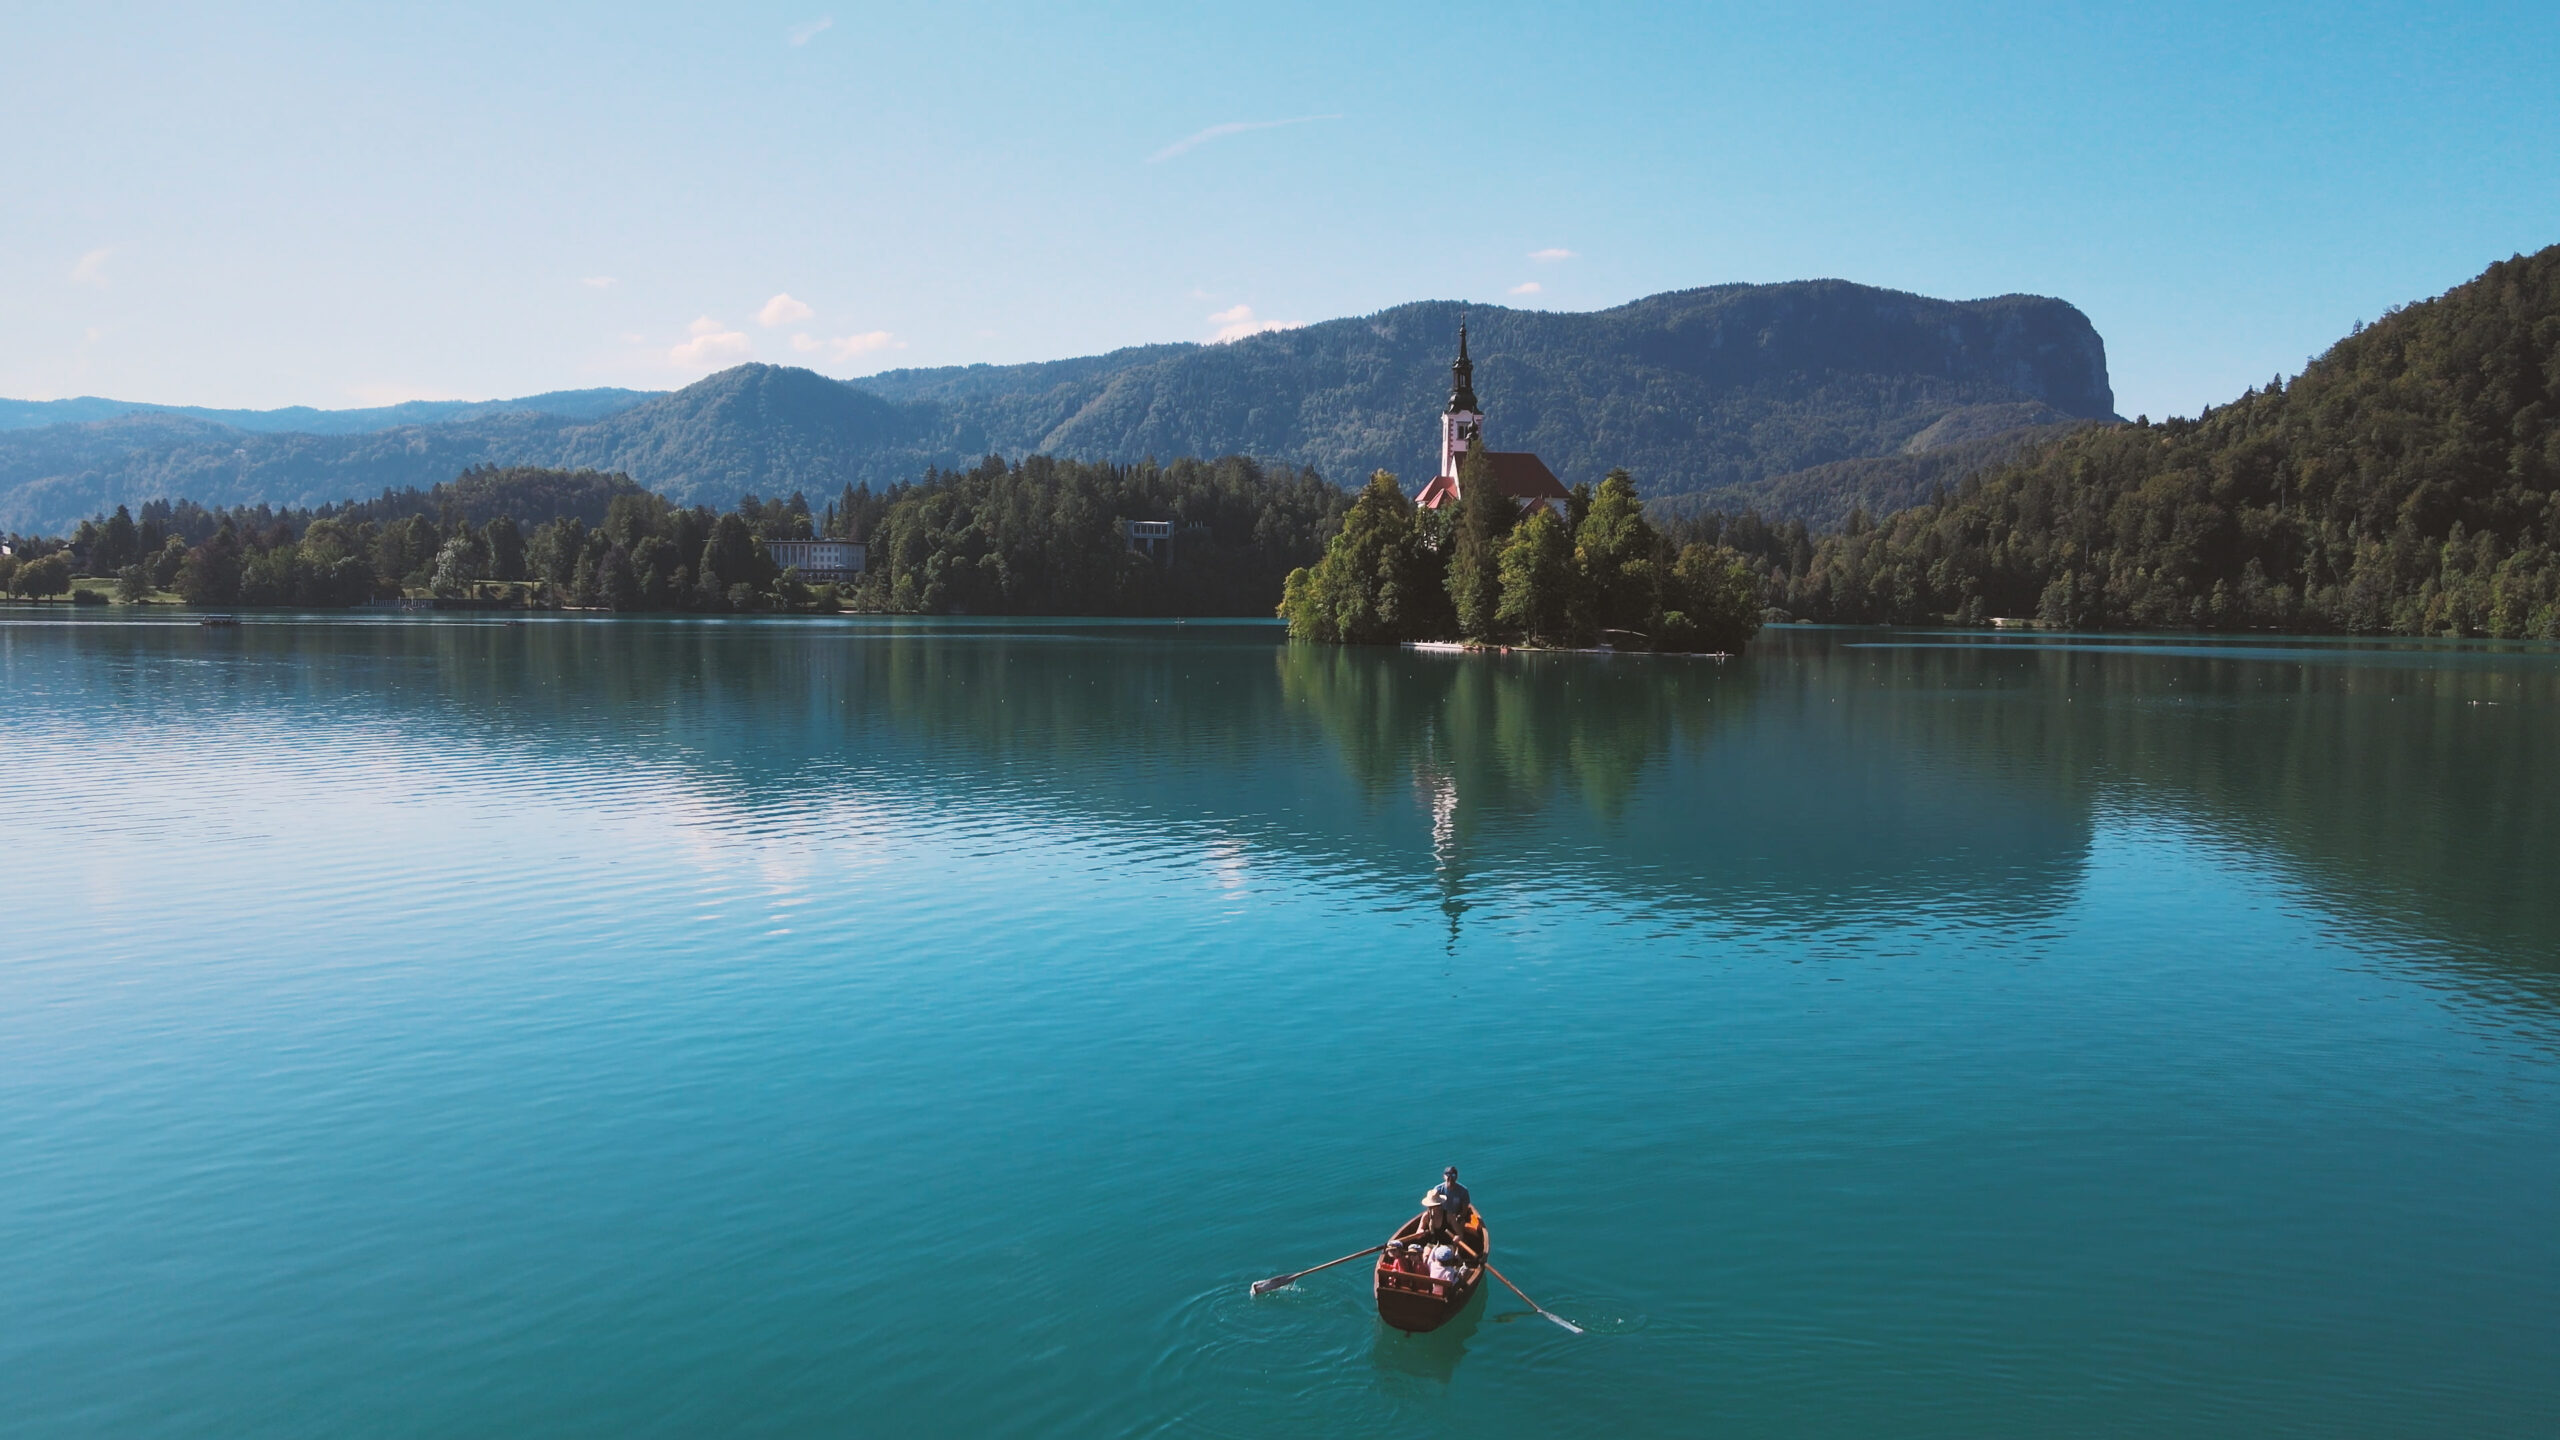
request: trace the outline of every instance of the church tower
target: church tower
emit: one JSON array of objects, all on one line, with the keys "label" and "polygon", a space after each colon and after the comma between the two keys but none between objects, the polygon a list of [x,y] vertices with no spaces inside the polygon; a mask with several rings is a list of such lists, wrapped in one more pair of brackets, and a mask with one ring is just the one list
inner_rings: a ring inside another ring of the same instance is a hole
[{"label": "church tower", "polygon": [[1545,507],[1563,515],[1570,495],[1535,453],[1493,451],[1486,447],[1482,427],[1483,415],[1472,385],[1472,362],[1468,352],[1467,328],[1462,320],[1457,357],[1453,364],[1450,394],[1441,421],[1441,461],[1438,475],[1428,482],[1414,500],[1420,509],[1435,510],[1460,499],[1462,470],[1468,458],[1481,449],[1486,473],[1497,493],[1525,505],[1531,512]]},{"label": "church tower", "polygon": [[1443,417],[1443,457],[1439,474],[1454,484],[1459,477],[1466,452],[1482,443],[1482,412],[1472,388],[1472,363],[1468,354],[1466,326],[1462,318],[1457,356],[1452,368],[1452,389]]}]

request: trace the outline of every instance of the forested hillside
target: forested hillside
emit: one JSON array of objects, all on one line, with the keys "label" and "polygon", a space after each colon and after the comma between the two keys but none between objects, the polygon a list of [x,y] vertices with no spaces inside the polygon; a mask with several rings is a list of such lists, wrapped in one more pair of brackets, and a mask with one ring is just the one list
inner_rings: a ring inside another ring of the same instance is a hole
[{"label": "forested hillside", "polygon": [[2016,616],[2087,627],[2253,627],[2370,633],[2560,636],[2560,246],[2504,262],[2439,298],[2406,306],[2340,341],[2289,383],[2279,380],[2191,421],[2111,426],[2073,435],[1878,524],[1858,515],[1844,532],[1817,541],[1759,529],[1751,538],[1771,603],[1808,619],[1913,622]]},{"label": "forested hillside", "polygon": [[[1152,457],[1251,454],[1354,484],[1378,468],[1427,477],[1461,305],[1434,301],[1215,346],[1159,345],[1040,365],[901,372],[849,384],[792,368],[748,364],[654,399],[594,391],[438,411],[371,412],[394,427],[339,434],[358,411],[293,421],[302,429],[272,434],[278,413],[237,425],[168,410],[0,431],[0,529],[55,532],[114,507],[187,495],[207,505],[304,505],[433,484],[475,465],[530,465],[614,470],[686,504],[729,505],[741,492],[821,494],[913,480],[929,467],[966,468],[990,453],[1133,463]],[[1569,482],[1628,467],[1654,496],[1716,490],[1719,503],[1826,504],[1835,486],[1799,485],[1774,498],[1750,489],[1770,478],[1857,457],[1892,456],[1953,414],[2110,417],[2104,346],[2081,313],[2060,301],[2022,296],[1959,303],[1821,281],[1682,291],[1587,315],[1473,308],[1479,383],[1494,444],[1539,452]]]},{"label": "forested hillside", "polygon": [[854,383],[892,399],[938,404],[998,453],[1042,452],[1090,458],[1247,453],[1313,466],[1339,483],[1355,484],[1378,469],[1428,477],[1438,465],[1432,419],[1444,400],[1458,322],[1469,317],[1488,434],[1498,447],[1536,451],[1570,484],[1625,467],[1654,495],[1739,485],[1849,457],[1890,454],[1955,409],[2030,401],[2066,417],[2113,418],[2103,344],[2081,312],[2060,301],[2026,295],[1953,303],[1831,280],[1673,291],[1600,312],[1558,313],[1430,301],[1217,346],[1158,346],[1059,364],[893,372]]},{"label": "forested hillside", "polygon": [[[748,493],[729,511],[679,504],[612,472],[481,467],[427,490],[388,491],[371,500],[309,509],[155,501],[82,521],[68,541],[22,536],[0,560],[0,593],[104,602],[111,579],[116,599],[137,604],[174,596],[194,605],[334,607],[421,598],[512,606],[707,613],[858,610],[932,614],[1111,615],[1256,615],[1270,612],[1290,571],[1317,559],[1349,499],[1310,471],[1264,466],[1245,458],[1121,466],[1036,458],[1010,465],[998,460],[878,490],[849,486],[815,506],[799,491],[765,500]],[[767,542],[821,536],[869,541],[869,571],[844,587],[806,584],[775,560]],[[1133,547],[1127,521],[1163,522],[1167,538]]]}]

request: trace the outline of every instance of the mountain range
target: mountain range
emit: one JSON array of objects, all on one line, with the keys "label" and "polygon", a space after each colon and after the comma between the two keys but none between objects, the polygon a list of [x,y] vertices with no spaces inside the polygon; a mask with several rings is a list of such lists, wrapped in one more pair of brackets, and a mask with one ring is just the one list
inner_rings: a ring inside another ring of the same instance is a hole
[{"label": "mountain range", "polygon": [[496,402],[423,402],[366,411],[217,411],[94,400],[0,401],[0,528],[56,532],[121,503],[180,496],[208,504],[316,504],[448,480],[473,464],[540,465],[614,470],[682,501],[727,506],[744,493],[826,495],[848,484],[884,485],[995,453],[1114,460],[1241,454],[1314,468],[1348,485],[1383,467],[1417,485],[1435,469],[1436,424],[1461,318],[1468,322],[1490,442],[1539,453],[1570,484],[1624,465],[1659,504],[1763,509],[1818,525],[1911,501],[1958,458],[1970,466],[2065,427],[2114,418],[2103,343],[2084,315],[2060,299],[2017,295],[1957,303],[1824,280],[1672,291],[1599,312],[1559,313],[1426,301],[1218,345],[1161,344],[1048,363],[893,371],[849,383],[791,367],[745,364],[670,393],[586,389]]}]

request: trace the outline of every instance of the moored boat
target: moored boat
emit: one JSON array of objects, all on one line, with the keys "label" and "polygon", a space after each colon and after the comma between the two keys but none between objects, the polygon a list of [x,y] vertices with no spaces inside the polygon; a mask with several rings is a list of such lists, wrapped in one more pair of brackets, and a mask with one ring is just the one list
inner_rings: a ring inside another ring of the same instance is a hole
[{"label": "moored boat", "polygon": [[1415,1334],[1436,1330],[1458,1315],[1481,1288],[1490,1254],[1489,1231],[1476,1211],[1469,1229],[1483,1253],[1475,1262],[1457,1265],[1455,1276],[1432,1274],[1417,1237],[1425,1220],[1419,1215],[1400,1228],[1380,1255],[1374,1273],[1374,1291],[1379,1317],[1394,1328]]}]

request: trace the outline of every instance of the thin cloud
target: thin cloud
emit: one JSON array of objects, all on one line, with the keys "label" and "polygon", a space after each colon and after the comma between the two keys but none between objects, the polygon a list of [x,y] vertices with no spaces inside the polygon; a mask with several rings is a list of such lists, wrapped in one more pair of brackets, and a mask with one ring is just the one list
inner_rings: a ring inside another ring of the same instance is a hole
[{"label": "thin cloud", "polygon": [[788,43],[794,47],[804,47],[819,34],[831,28],[834,22],[830,15],[791,26],[787,32]]},{"label": "thin cloud", "polygon": [[1211,126],[1173,143],[1149,157],[1148,163],[1159,163],[1178,156],[1206,143],[1240,133],[1344,118],[1343,114],[1335,113],[1264,121],[1245,121],[1227,122]]},{"label": "thin cloud", "polygon": [[728,328],[719,321],[706,315],[697,319],[689,328],[690,339],[673,347],[667,352],[669,361],[680,368],[700,368],[751,358],[754,344],[747,334]]},{"label": "thin cloud", "polygon": [[1515,295],[1534,295],[1542,292],[1543,288],[1539,282],[1529,281],[1510,287],[1508,293]]},{"label": "thin cloud", "polygon": [[1530,252],[1527,258],[1535,262],[1544,263],[1554,263],[1579,258],[1578,253],[1561,247],[1552,247]]},{"label": "thin cloud", "polygon": [[88,252],[81,256],[68,274],[73,284],[105,289],[109,284],[103,267],[111,253],[111,249],[99,248]]},{"label": "thin cloud", "polygon": [[785,293],[777,293],[761,307],[756,316],[759,323],[768,328],[776,328],[809,320],[815,316],[814,308]]},{"label": "thin cloud", "polygon": [[1218,328],[1209,337],[1208,343],[1217,344],[1229,343],[1253,335],[1297,328],[1301,322],[1260,319],[1256,317],[1250,305],[1240,304],[1209,315],[1207,321]]},{"label": "thin cloud", "polygon": [[579,283],[588,288],[599,290],[609,289],[617,283],[616,278],[609,276],[591,276],[580,279]]},{"label": "thin cloud", "polygon": [[824,338],[802,333],[794,334],[790,342],[795,350],[805,354],[823,354],[836,362],[844,362],[858,355],[882,350],[906,348],[906,343],[887,331],[874,331],[837,337]]}]

